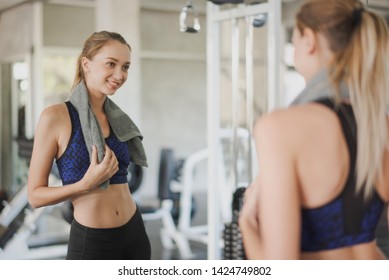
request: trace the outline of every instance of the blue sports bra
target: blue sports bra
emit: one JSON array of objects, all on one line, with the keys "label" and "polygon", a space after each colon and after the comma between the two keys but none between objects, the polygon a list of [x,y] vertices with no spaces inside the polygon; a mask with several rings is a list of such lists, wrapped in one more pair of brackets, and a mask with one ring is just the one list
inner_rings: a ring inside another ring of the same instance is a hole
[{"label": "blue sports bra", "polygon": [[[72,104],[68,101],[66,103],[69,113],[72,127],[70,140],[64,152],[56,161],[56,162],[60,177],[64,185],[72,184],[81,180],[89,167],[90,163],[89,153],[88,152],[83,135],[78,113]],[[118,140],[111,128],[109,137],[105,139],[106,144],[115,154],[119,163],[119,171],[111,177],[109,181],[110,184],[119,184],[128,182],[127,176],[128,172],[128,168],[130,161],[130,155],[127,144]]]},{"label": "blue sports bra", "polygon": [[356,123],[354,114],[351,106],[343,104],[337,106],[329,99],[322,99],[315,102],[326,106],[335,112],[340,120],[347,143],[350,157],[350,168],[348,177],[343,190],[335,199],[323,206],[312,209],[302,208],[302,227],[301,250],[306,252],[310,252],[333,249],[369,242],[375,239],[375,230],[381,215],[384,208],[384,203],[375,191],[369,200],[365,200],[362,192],[357,194],[355,190],[356,181],[355,176],[355,170],[357,150],[356,135]]}]

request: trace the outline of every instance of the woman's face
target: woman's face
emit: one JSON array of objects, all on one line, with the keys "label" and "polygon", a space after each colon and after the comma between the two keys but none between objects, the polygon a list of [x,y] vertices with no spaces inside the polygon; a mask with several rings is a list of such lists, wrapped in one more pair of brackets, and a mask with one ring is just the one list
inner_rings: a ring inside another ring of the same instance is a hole
[{"label": "woman's face", "polygon": [[128,46],[115,40],[112,40],[102,47],[94,57],[90,60],[84,56],[83,61],[83,65],[87,87],[90,93],[98,93],[106,95],[113,95],[124,83],[127,79],[131,56]]}]

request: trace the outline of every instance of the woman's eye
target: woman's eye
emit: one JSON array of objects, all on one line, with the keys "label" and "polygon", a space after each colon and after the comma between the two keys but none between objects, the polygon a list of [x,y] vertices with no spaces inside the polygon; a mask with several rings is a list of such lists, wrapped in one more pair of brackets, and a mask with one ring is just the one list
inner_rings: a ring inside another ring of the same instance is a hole
[{"label": "woman's eye", "polygon": [[115,63],[111,62],[109,62],[106,64],[110,67],[114,67],[115,65]]},{"label": "woman's eye", "polygon": [[123,70],[126,71],[128,71],[129,67],[129,65],[125,65],[124,67],[123,65]]}]

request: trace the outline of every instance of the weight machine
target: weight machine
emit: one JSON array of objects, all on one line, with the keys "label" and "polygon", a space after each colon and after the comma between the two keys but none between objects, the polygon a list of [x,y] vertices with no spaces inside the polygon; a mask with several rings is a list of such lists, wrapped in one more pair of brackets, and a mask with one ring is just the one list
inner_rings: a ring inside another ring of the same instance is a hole
[{"label": "weight machine", "polygon": [[[255,86],[256,78],[254,74],[255,63],[254,50],[254,28],[259,28],[266,25],[267,31],[267,90],[265,110],[270,110],[278,106],[280,98],[279,90],[280,62],[280,49],[281,5],[280,0],[259,1],[227,0],[214,1],[210,0],[207,4],[207,77],[208,147],[189,156],[184,163],[178,189],[181,193],[179,221],[177,227],[180,236],[185,245],[184,255],[188,256],[192,255],[189,244],[190,240],[200,242],[208,245],[208,259],[221,259],[224,237],[224,258],[240,259],[244,257],[242,242],[228,243],[230,240],[238,238],[240,233],[237,221],[245,187],[249,185],[258,169],[252,135],[253,122],[256,117],[254,112],[255,102]],[[197,165],[203,161],[207,161],[208,169],[208,220],[206,225],[191,226],[191,201],[194,190],[194,171]],[[230,72],[226,80],[222,81],[221,73],[226,72],[221,65],[226,59],[222,43],[226,42],[222,28],[224,23],[229,23],[230,43]],[[221,98],[222,93],[229,85],[231,93],[231,119],[232,125],[222,125]],[[244,58],[241,57],[241,32],[244,36]],[[242,90],[245,96],[245,103],[242,110],[240,97]],[[244,72],[240,67],[244,59]],[[242,114],[246,123],[242,127]],[[231,3],[222,8],[223,3]],[[221,226],[225,225],[224,232]],[[241,89],[244,80],[243,90]]]},{"label": "weight machine", "polygon": [[[210,2],[218,2],[222,4],[231,1],[208,1],[207,6],[207,103],[208,122],[207,126],[208,158],[208,229],[207,233],[208,245],[208,259],[221,259],[221,253],[220,242],[222,234],[222,225],[226,223],[223,213],[226,201],[220,201],[220,191],[238,190],[239,186],[238,164],[239,150],[238,131],[241,126],[241,115],[245,115],[250,142],[254,117],[255,82],[258,77],[254,76],[254,53],[253,47],[255,27],[264,25],[263,20],[265,14],[266,18],[267,38],[266,42],[267,56],[267,90],[265,89],[267,99],[265,111],[270,110],[278,106],[280,98],[280,85],[281,7],[281,0],[269,0],[265,1],[252,1],[248,4],[244,1],[233,1],[241,4],[216,5]],[[225,173],[220,173],[223,168],[220,168],[220,140],[222,136],[221,97],[226,88],[231,89],[232,107],[232,129],[233,133],[231,150],[233,157],[233,166],[224,166],[225,169],[231,169],[232,179],[228,186],[222,178]],[[230,47],[230,67],[229,80],[222,82],[223,64],[225,60],[226,46]],[[246,95],[246,108],[244,113],[238,106],[242,90]],[[247,166],[252,181],[254,175],[252,171],[258,171],[252,166]],[[228,45],[228,39],[223,41],[226,32],[232,36]],[[227,24],[229,24],[229,33],[222,29]],[[240,40],[242,29],[244,33],[244,40]],[[244,70],[240,69],[241,62],[244,61]],[[227,200],[231,212],[231,200]],[[247,158],[247,164],[251,163],[252,159]],[[244,54],[241,58],[241,49],[244,49]],[[253,154],[249,151],[248,158]],[[240,44],[244,42],[244,48]],[[250,150],[251,145],[247,144]],[[231,197],[233,192],[229,192]]]},{"label": "weight machine", "polygon": [[[183,164],[179,180],[176,182],[175,189],[180,193],[179,216],[176,233],[182,242],[177,246],[183,258],[192,258],[193,254],[190,247],[189,241],[194,241],[208,245],[209,240],[208,235],[208,229],[209,225],[193,225],[191,221],[192,220],[193,200],[193,194],[196,190],[195,184],[196,168],[202,163],[208,161],[209,157],[208,149],[202,149],[192,154],[186,158]],[[222,183],[223,188],[218,188],[218,198],[222,203],[219,204],[221,217],[224,222],[231,220],[234,213],[231,210],[233,189],[231,184],[226,183],[232,180],[234,173],[227,171],[225,167],[231,165],[234,159],[233,157],[226,157],[223,153],[223,148],[227,149],[232,145],[231,141],[234,131],[230,129],[222,129],[220,137],[220,142],[218,156],[219,178]],[[244,152],[253,152],[253,143],[247,130],[242,128],[236,130],[237,136],[239,142],[245,143],[249,142],[250,148]],[[238,186],[246,186],[250,183],[249,178],[246,174],[246,176],[241,176],[242,180],[238,180]],[[244,164],[240,158],[242,164],[238,164],[237,171],[240,175],[248,172]],[[249,165],[256,166],[255,156],[249,158],[254,161]],[[218,242],[220,247],[222,246],[222,242]]]},{"label": "weight machine", "polygon": [[[53,213],[53,211],[58,205],[54,206],[50,206],[33,209],[29,208],[27,184],[21,188],[21,189],[10,202],[6,204],[0,215],[0,259],[64,259],[67,252],[67,242],[69,233],[70,225],[63,220],[62,217],[58,217],[58,221],[62,222],[61,229],[57,231],[38,233],[39,223],[43,218],[50,216],[56,218],[55,215],[47,215]],[[60,185],[61,181],[54,175],[50,173],[49,181],[51,185]]]}]

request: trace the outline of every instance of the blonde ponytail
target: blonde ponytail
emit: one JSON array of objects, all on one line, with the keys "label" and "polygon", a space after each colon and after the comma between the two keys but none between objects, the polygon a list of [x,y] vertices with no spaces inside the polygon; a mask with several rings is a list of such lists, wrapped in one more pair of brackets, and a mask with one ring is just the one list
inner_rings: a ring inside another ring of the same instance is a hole
[{"label": "blonde ponytail", "polygon": [[367,11],[362,11],[360,25],[357,29],[349,45],[350,58],[345,77],[345,80],[349,87],[351,103],[356,117],[357,125],[357,141],[358,145],[357,150],[357,191],[361,191],[364,185],[364,192],[365,196],[369,196],[372,192],[374,184],[382,173],[383,156],[388,144],[387,117],[389,86],[389,43],[388,28],[383,19],[376,15]]},{"label": "blonde ponytail", "polygon": [[[339,88],[341,82],[345,81],[349,89],[350,98],[357,124],[357,142],[356,187],[357,191],[363,191],[366,198],[372,193],[375,183],[382,174],[383,157],[385,151],[388,147],[388,139],[387,118],[389,87],[389,35],[388,26],[382,17],[364,9],[362,3],[357,0],[309,0],[301,9],[297,16],[297,27],[301,30],[306,27],[324,35],[328,41],[330,49],[335,54],[330,70],[331,79],[335,87]],[[341,100],[339,90],[334,100]]]}]

